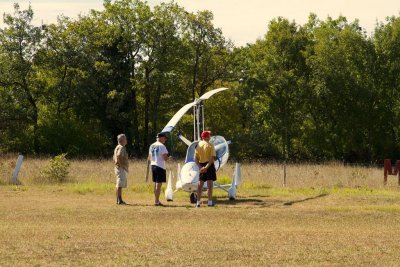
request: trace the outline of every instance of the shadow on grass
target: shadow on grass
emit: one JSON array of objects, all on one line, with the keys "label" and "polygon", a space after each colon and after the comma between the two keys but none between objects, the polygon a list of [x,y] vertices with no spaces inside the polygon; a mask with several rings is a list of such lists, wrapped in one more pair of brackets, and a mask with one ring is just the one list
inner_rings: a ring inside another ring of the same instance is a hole
[{"label": "shadow on grass", "polygon": [[237,198],[234,200],[230,200],[226,198],[222,199],[220,199],[215,203],[218,205],[222,205],[233,206],[243,204],[258,206],[266,207],[271,206],[273,206],[275,201],[267,201],[269,202],[259,199],[249,197],[251,198]]},{"label": "shadow on grass", "polygon": [[170,204],[173,202],[168,202],[166,205],[164,202],[162,206],[156,206],[153,204],[149,204],[131,203],[127,203],[124,205],[119,205],[115,204],[116,206],[127,207],[146,207],[163,208],[180,208],[189,206],[187,205],[178,205]]},{"label": "shadow on grass", "polygon": [[282,203],[284,204],[282,205],[289,206],[290,206],[294,204],[299,203],[305,202],[310,200],[314,200],[320,198],[325,197],[329,195],[328,193],[323,193],[316,196],[310,197],[308,197],[303,199],[290,201]]},{"label": "shadow on grass", "polygon": [[[231,206],[243,204],[263,206],[273,206],[272,202],[271,205],[263,200],[251,198],[241,198],[239,199],[233,200],[225,199],[217,200],[215,204],[218,206],[220,205],[222,206],[224,205]],[[128,203],[125,205],[116,205],[115,203],[116,206],[125,207],[143,207],[166,208],[194,208],[196,204],[192,204],[189,202],[186,204],[173,204],[173,202],[167,202],[162,204],[164,205],[162,206],[155,206],[154,204],[132,203]],[[204,203],[207,201],[202,201],[202,206],[208,206]]]},{"label": "shadow on grass", "polygon": [[[302,199],[290,201],[285,201],[274,199],[269,199],[268,201],[257,198],[252,197],[244,198],[238,198],[234,200],[231,200],[227,198],[215,197],[217,199],[216,204],[217,206],[221,205],[222,206],[230,206],[243,205],[243,207],[255,206],[262,207],[271,207],[275,206],[275,207],[283,205],[286,206],[290,206],[294,204],[300,203],[328,196],[328,193],[324,193],[311,197],[309,197]],[[141,207],[145,207],[166,208],[187,208],[194,207],[194,204],[189,203],[185,205],[186,204],[173,204],[173,202],[165,202],[163,206],[157,207],[153,204],[133,203],[128,203],[120,206]]]},{"label": "shadow on grass", "polygon": [[316,196],[304,198],[304,199],[289,201],[284,201],[276,199],[263,200],[256,198],[243,198],[237,199],[232,201],[228,199],[218,201],[217,204],[227,205],[248,204],[264,208],[273,207],[277,207],[282,205],[286,206],[290,206],[297,203],[300,203],[324,197],[330,195],[326,193],[323,193]]}]

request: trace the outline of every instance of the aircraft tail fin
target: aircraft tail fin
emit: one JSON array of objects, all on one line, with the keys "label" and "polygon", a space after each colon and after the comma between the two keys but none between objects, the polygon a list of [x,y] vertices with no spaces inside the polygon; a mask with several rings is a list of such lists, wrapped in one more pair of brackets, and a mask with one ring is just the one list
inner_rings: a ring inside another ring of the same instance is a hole
[{"label": "aircraft tail fin", "polygon": [[241,168],[240,163],[236,163],[235,166],[234,178],[236,187],[238,187],[241,183]]},{"label": "aircraft tail fin", "polygon": [[236,198],[236,191],[238,186],[240,185],[241,181],[241,176],[240,163],[236,163],[235,168],[234,175],[233,173],[232,180],[232,184],[228,194],[230,200],[235,200]]},{"label": "aircraft tail fin", "polygon": [[166,190],[165,191],[165,197],[167,201],[173,201],[173,193],[172,184],[173,174],[171,170],[169,173],[169,176]]}]

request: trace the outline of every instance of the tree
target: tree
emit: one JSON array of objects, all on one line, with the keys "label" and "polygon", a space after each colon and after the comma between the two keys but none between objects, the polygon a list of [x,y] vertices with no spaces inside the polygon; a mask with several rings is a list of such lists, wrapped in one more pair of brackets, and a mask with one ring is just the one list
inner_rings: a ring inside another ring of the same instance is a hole
[{"label": "tree", "polygon": [[[143,79],[144,111],[144,134],[143,151],[147,150],[150,136],[154,138],[159,130],[160,123],[166,123],[169,118],[160,115],[166,113],[169,115],[169,109],[174,109],[177,105],[186,101],[187,97],[182,82],[182,72],[181,67],[184,62],[182,55],[183,44],[180,35],[182,25],[180,18],[183,11],[178,5],[172,3],[168,4],[163,3],[154,7],[152,14],[151,23],[148,24],[146,30],[146,38],[143,49],[143,63],[139,69],[142,74]],[[163,112],[159,112],[161,108]]]},{"label": "tree", "polygon": [[188,76],[190,79],[188,83],[188,87],[191,88],[192,99],[205,93],[207,89],[211,86],[218,80],[222,80],[228,76],[229,72],[229,62],[228,64],[229,54],[233,46],[230,41],[226,41],[220,28],[215,28],[213,24],[212,25],[213,15],[210,11],[201,11],[196,14],[186,12],[183,39],[187,47],[188,59]]},{"label": "tree", "polygon": [[19,4],[14,4],[14,14],[5,14],[4,17],[5,28],[0,29],[0,45],[1,49],[0,62],[0,84],[4,90],[11,90],[11,92],[5,92],[5,94],[12,98],[18,105],[24,106],[25,111],[28,119],[33,128],[32,133],[32,144],[34,152],[38,152],[38,137],[37,133],[38,127],[39,111],[38,102],[42,94],[40,84],[36,82],[37,74],[34,60],[42,39],[42,29],[31,24],[33,17],[33,11],[30,5],[27,10],[20,10]]},{"label": "tree", "polygon": [[382,125],[380,128],[380,137],[374,141],[380,145],[377,154],[385,157],[400,158],[400,130],[398,122],[400,118],[400,78],[400,67],[399,63],[400,57],[400,49],[399,45],[400,39],[400,17],[388,17],[385,23],[378,24],[373,35],[373,39],[377,60],[376,60],[374,76],[376,77],[376,85],[379,93],[375,101],[379,104],[380,115],[379,119]]},{"label": "tree", "polygon": [[[307,107],[310,116],[305,129],[309,136],[306,139],[307,146],[311,148],[314,155],[318,157],[333,158],[354,161],[361,159],[367,159],[371,160],[374,155],[373,140],[379,136],[375,135],[379,130],[379,117],[377,113],[379,109],[376,100],[377,95],[374,84],[373,69],[375,58],[374,48],[371,41],[366,38],[365,34],[359,26],[358,21],[348,23],[345,17],[340,17],[335,20],[329,17],[326,21],[322,22],[312,15],[306,27],[313,44],[308,48],[307,63],[311,71],[309,85],[311,89],[309,96],[310,101]],[[370,114],[367,118],[366,114]]]},{"label": "tree", "polygon": [[[293,145],[293,141],[298,138],[301,131],[300,127],[304,119],[304,102],[305,92],[304,88],[306,72],[305,61],[303,54],[308,43],[307,37],[302,29],[294,23],[282,18],[278,18],[269,24],[268,31],[264,38],[258,41],[247,49],[247,56],[250,57],[250,62],[245,61],[245,65],[241,68],[245,73],[245,79],[243,85],[243,90],[249,91],[246,101],[250,111],[254,115],[250,118],[249,127],[255,133],[258,138],[262,137],[265,142],[265,149],[279,151],[284,159],[294,156]],[[264,154],[270,154],[271,152],[260,150],[264,145],[258,143],[258,153]],[[271,148],[271,143],[276,148]]]}]

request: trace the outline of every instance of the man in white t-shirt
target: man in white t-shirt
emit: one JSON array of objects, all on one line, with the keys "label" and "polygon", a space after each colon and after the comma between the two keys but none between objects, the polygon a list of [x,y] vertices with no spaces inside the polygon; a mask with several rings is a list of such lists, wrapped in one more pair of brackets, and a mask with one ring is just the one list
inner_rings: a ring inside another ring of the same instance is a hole
[{"label": "man in white t-shirt", "polygon": [[162,183],[166,183],[166,161],[171,158],[165,145],[167,138],[166,134],[160,132],[157,136],[157,141],[150,146],[149,151],[148,160],[151,161],[152,173],[154,185],[155,202],[155,206],[163,206],[163,204],[159,201],[159,197],[161,192]]}]

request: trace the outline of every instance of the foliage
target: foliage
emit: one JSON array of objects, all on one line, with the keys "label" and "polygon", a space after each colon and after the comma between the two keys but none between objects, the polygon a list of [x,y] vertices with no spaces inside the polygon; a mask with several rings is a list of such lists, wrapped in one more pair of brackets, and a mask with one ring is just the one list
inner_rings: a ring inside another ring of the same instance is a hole
[{"label": "foliage", "polygon": [[[330,160],[375,162],[385,158],[400,158],[399,124],[400,69],[399,60],[400,17],[392,17],[378,24],[372,36],[367,36],[357,21],[350,22],[344,17],[320,19],[312,13],[304,26],[280,17],[270,21],[265,35],[254,43],[236,48],[213,23],[214,16],[210,11],[188,12],[174,2],[158,4],[153,7],[141,0],[106,0],[102,11],[93,10],[75,20],[60,15],[56,23],[38,26],[32,24],[34,13],[30,6],[24,11],[15,3],[15,13],[4,15],[4,25],[0,30],[0,152],[53,153],[68,153],[72,156],[110,156],[118,134],[124,132],[128,138],[128,152],[137,157],[144,156],[154,137],[180,107],[211,89],[224,86],[232,89],[206,101],[207,127],[233,141],[232,156],[241,159],[266,158],[288,160]],[[184,116],[177,128],[190,138],[192,129],[190,116]],[[168,145],[176,156],[183,155],[186,148],[175,140]]]},{"label": "foliage", "polygon": [[68,177],[69,171],[70,162],[66,159],[66,154],[60,154],[51,159],[48,166],[45,167],[41,172],[41,177],[44,181],[48,182],[57,183],[61,183],[66,182]]}]

